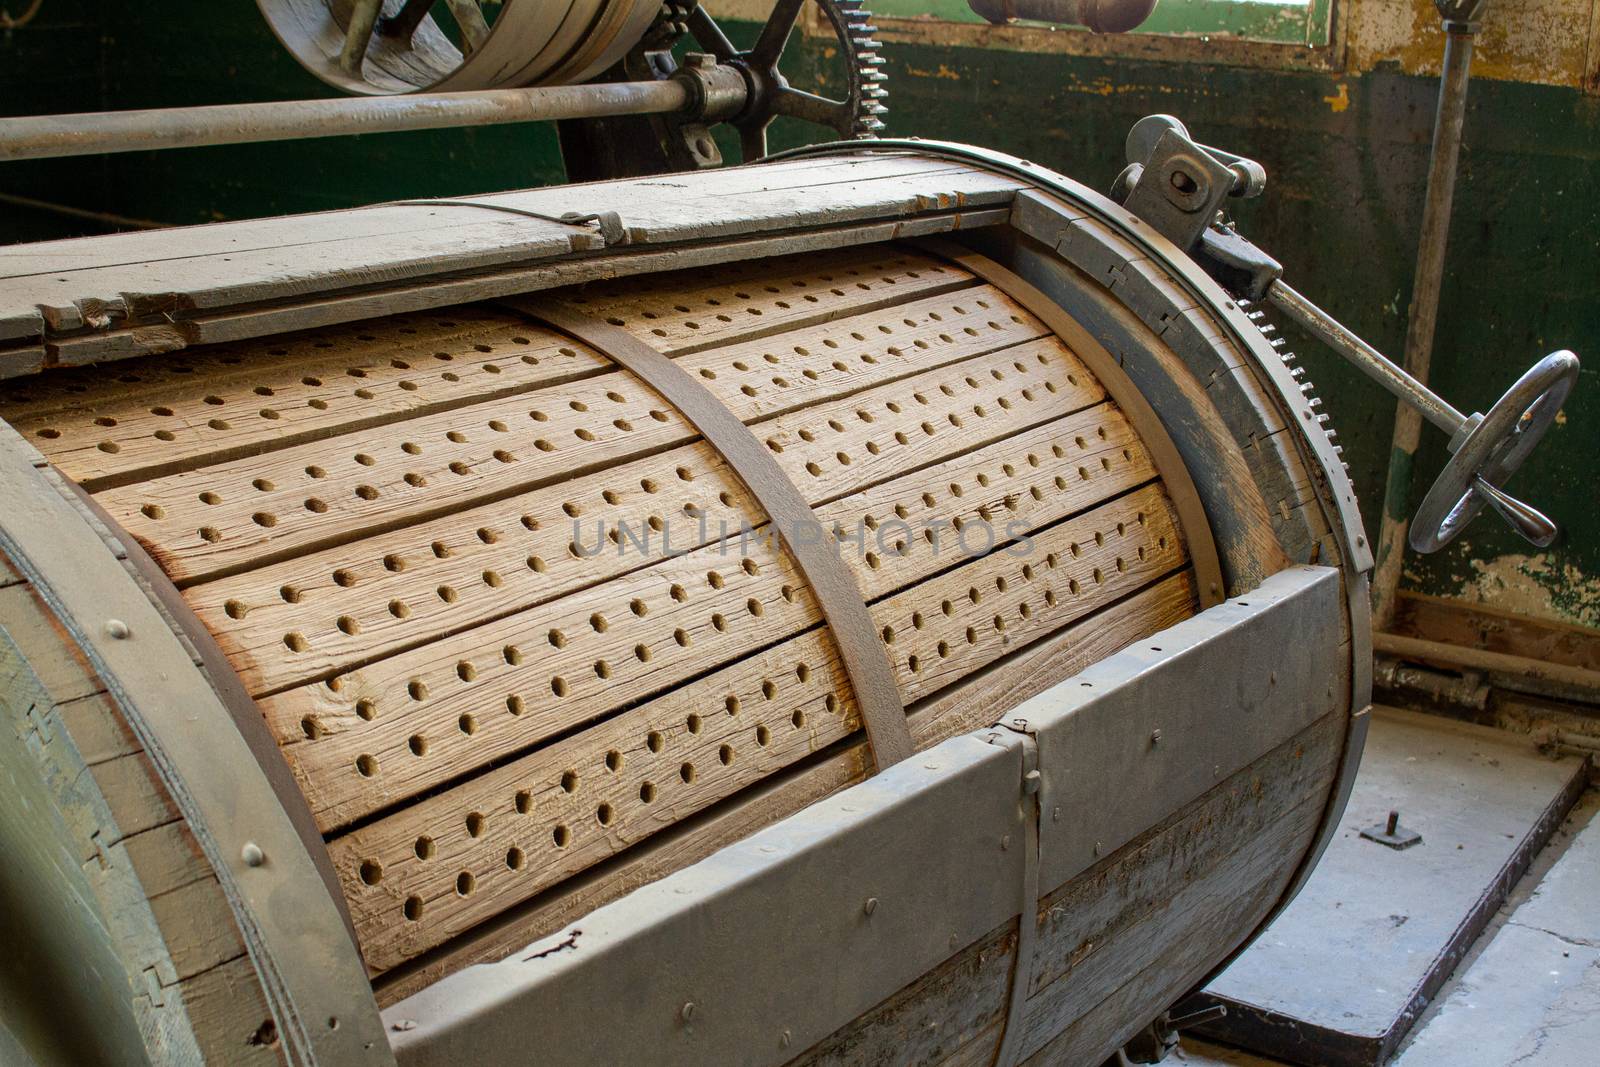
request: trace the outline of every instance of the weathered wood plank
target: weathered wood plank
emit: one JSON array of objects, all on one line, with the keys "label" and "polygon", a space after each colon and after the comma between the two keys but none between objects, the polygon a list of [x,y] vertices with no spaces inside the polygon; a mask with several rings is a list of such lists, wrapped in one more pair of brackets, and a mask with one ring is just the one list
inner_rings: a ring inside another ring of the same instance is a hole
[{"label": "weathered wood plank", "polygon": [[[705,857],[717,849],[866,777],[874,767],[864,740],[854,740],[843,749],[787,773],[779,773],[698,818],[690,818],[625,853],[618,860],[575,877],[521,909],[511,909],[407,968],[376,978],[379,1003],[392,1004],[445,975],[473,963],[497,959],[576,920],[596,907]],[[989,724],[1007,709],[1134,641],[1145,638],[1194,613],[1197,601],[1192,577],[1186,570],[1006,658],[1004,665],[976,675],[913,708],[910,719],[913,737],[919,749]]]},{"label": "weathered wood plank", "polygon": [[[193,587],[186,594],[252,692],[266,694],[523,610],[640,568],[652,553],[681,554],[765,521],[739,479],[709,446],[699,442],[496,502]],[[775,457],[815,505],[822,528],[840,524],[881,562],[915,529],[919,550],[984,550],[986,536],[1009,541],[1005,526],[1062,517],[1064,505],[1088,506],[1080,491],[1112,493],[1140,483],[1149,475],[1147,455],[1117,411],[1102,403],[1028,429],[1036,421],[1031,402],[993,407],[980,428],[929,438],[920,428],[933,405],[883,413],[868,424],[856,417],[876,391],[760,427],[783,450]],[[872,464],[837,462],[840,451],[867,456],[874,447],[900,454],[897,436],[923,440],[917,459],[931,466],[879,482]],[[1007,390],[991,379],[987,398],[1009,402],[1030,387]],[[979,522],[971,536],[954,528],[957,522]],[[857,431],[841,437],[832,424]],[[875,497],[860,495],[882,484]]]},{"label": "weathered wood plank", "polygon": [[741,263],[782,255],[812,253],[891,242],[904,238],[940,234],[1003,225],[1009,212],[1005,206],[930,213],[903,219],[877,220],[818,230],[805,230],[684,245],[624,247],[608,254],[421,281],[310,299],[214,312],[183,320],[184,333],[190,345],[229,341],[422,309],[432,309],[600,280],[646,276],[652,272]]},{"label": "weathered wood plank", "polygon": [[[412,419],[390,441],[343,435],[104,491],[97,498],[116,519],[144,542],[177,582],[190,582],[456,510],[687,443],[698,436],[688,422],[640,380],[619,372]],[[925,416],[895,438],[855,417],[869,405],[902,405],[901,420],[911,420],[915,396],[965,379],[952,370],[934,369],[837,402],[856,423],[849,436],[870,453],[859,461],[863,469],[893,468],[909,445],[911,431],[929,439],[943,430],[961,434],[955,420],[1003,402],[1035,410],[1040,421],[1098,401],[1100,388],[1060,342],[1043,339],[1025,373],[1013,370],[1014,357],[1002,351],[970,360],[965,377],[988,376],[965,396],[941,395],[928,401]],[[754,419],[769,403],[762,394],[775,376],[766,361],[706,382],[741,418]],[[778,357],[795,382],[812,382],[803,371],[813,369],[818,383],[793,388],[812,401],[861,388],[863,376],[837,372],[821,385],[821,374],[837,360],[825,349]],[[783,448],[790,435],[801,437],[812,417],[837,418],[830,412],[795,410],[761,431]],[[1026,316],[1022,322],[969,328],[1003,345],[1027,334]],[[880,324],[911,345],[924,330],[937,338],[942,327],[925,317],[919,327]],[[854,343],[847,328],[840,344]]]},{"label": "weathered wood plank", "polygon": [[[0,264],[28,255],[27,275],[1,265],[12,277],[0,283],[0,338],[29,336],[41,311],[63,329],[78,328],[84,317],[80,308],[93,307],[107,325],[122,318],[219,308],[561,257],[591,238],[571,227],[512,214],[481,222],[494,211],[476,206],[403,207],[381,205],[348,213],[362,219],[389,214],[389,226],[379,234],[305,243],[304,233],[318,226],[319,215],[291,221],[272,220],[275,231],[299,228],[299,241],[290,235],[223,256],[219,250],[200,255],[147,255],[155,244],[184,240],[165,233],[142,234],[139,242],[93,239],[59,251],[75,258],[65,271],[43,272],[38,265],[51,263],[51,248],[0,252]],[[530,191],[478,198],[478,202],[555,215],[571,210],[621,212],[633,244],[670,242],[816,225],[819,220],[841,223],[1008,202],[1019,183],[960,166],[913,159],[832,160],[825,181],[797,169],[789,187],[777,167],[765,174],[756,169]],[[396,230],[396,215],[447,219],[446,227]],[[230,237],[213,233],[194,240],[227,242]],[[120,260],[115,266],[90,266],[102,259]]]}]

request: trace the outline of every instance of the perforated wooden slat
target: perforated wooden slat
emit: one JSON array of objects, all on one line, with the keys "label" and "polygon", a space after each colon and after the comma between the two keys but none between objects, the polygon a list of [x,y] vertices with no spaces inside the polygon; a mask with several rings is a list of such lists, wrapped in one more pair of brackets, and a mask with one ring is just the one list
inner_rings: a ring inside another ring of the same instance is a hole
[{"label": "perforated wooden slat", "polygon": [[[470,306],[254,342],[180,354],[156,365],[132,364],[115,368],[117,390],[107,391],[103,368],[47,377],[0,403],[0,415],[50,452],[59,467],[90,490],[285,444],[614,370],[610,361],[571,346],[567,339],[503,310]],[[768,334],[840,318],[975,283],[963,273],[920,256],[869,250],[836,251],[823,259],[791,257],[752,293],[738,286],[738,272],[724,266],[675,294],[673,303],[639,298],[614,282],[590,286],[574,298],[662,345],[669,355],[703,346],[705,339]],[[831,296],[824,306],[812,290]],[[848,276],[848,289],[831,283]]]},{"label": "perforated wooden slat", "polygon": [[[700,443],[490,505],[192,588],[185,595],[200,616],[225,639],[234,665],[254,691],[263,693],[516,611],[639,567],[643,561],[608,540],[600,554],[580,557],[572,549],[576,522],[586,551],[600,544],[599,530],[649,532],[656,546],[684,552],[763,518],[716,453]],[[978,519],[1002,528],[1013,520],[1029,528],[1060,518],[1094,499],[1078,495],[1079,484],[1101,477],[1114,462],[1111,485],[1082,485],[1090,493],[1110,494],[1151,476],[1142,446],[1121,416],[1097,407],[1000,441],[818,509],[823,526],[884,528],[891,550],[901,541],[894,523],[915,523],[917,537],[941,538],[952,554],[960,548],[960,533],[950,524]],[[855,483],[851,468],[836,466],[821,478],[800,481],[812,503],[821,503]],[[876,597],[889,577],[876,546],[869,546],[862,587]],[[796,471],[803,468],[805,453],[785,452]],[[942,445],[920,457],[931,461],[948,451]],[[304,655],[290,651],[303,640]]]},{"label": "perforated wooden slat", "polygon": [[[739,762],[753,753],[764,773],[857,730],[854,708],[825,642],[808,633],[563,742],[436,795],[336,840],[334,853],[370,963],[382,967],[450,936],[750,782]],[[1160,489],[1151,486],[1037,535],[1026,554],[993,553],[883,601],[872,609],[908,704],[1184,565],[1185,557],[1171,507]]]},{"label": "perforated wooden slat", "polygon": [[[743,562],[760,565],[756,575],[733,574],[728,587],[689,597],[713,571],[738,570],[737,546],[713,545],[676,559],[657,561],[616,579],[341,674],[270,697],[262,702],[316,809],[330,827],[465,771],[480,762],[578,723],[560,716],[577,707],[593,713],[599,702],[636,699],[769,640],[819,621],[801,580],[784,557],[764,546]],[[964,412],[992,439],[1003,439],[1043,420],[1028,415],[1053,415],[1079,407],[1074,388],[1044,388],[1072,363],[1056,352],[1046,365],[1018,355],[997,366],[994,357],[979,357],[989,370],[926,383],[923,376],[882,388],[903,399],[883,400],[876,389],[849,399],[862,412],[870,400],[880,406],[883,420],[824,423],[822,439],[804,443],[805,426],[773,431],[779,462],[805,461],[795,469],[800,483],[849,473],[871,485],[873,465],[901,469],[940,454],[933,443],[941,438],[963,450],[986,440],[939,416]],[[539,664],[564,663],[530,685],[528,673],[491,655],[470,668],[475,686],[461,687],[460,664],[513,644],[526,648],[529,627],[584,634],[590,613],[616,614],[618,604],[652,604],[669,587],[687,591],[677,604],[661,604],[643,632],[616,647],[594,652],[587,643],[546,651]],[[514,725],[486,717],[474,756],[457,753],[445,726],[514,697],[525,714]],[[656,658],[709,625],[711,629],[689,656],[676,655],[670,667],[628,653],[643,645]],[[738,641],[723,631],[740,620],[760,632]],[[395,758],[416,750],[419,735],[434,754],[427,760]],[[1080,465],[1051,457],[1054,474],[1075,476]],[[573,559],[564,572],[583,576],[596,561]],[[633,567],[648,562],[649,553],[627,541]],[[903,408],[910,430],[897,430],[890,404]],[[867,456],[861,464],[839,461],[841,447]],[[757,599],[766,618],[752,624],[749,598]],[[307,641],[297,630],[276,643],[302,646]],[[899,503],[890,484],[878,496],[887,505]],[[861,434],[871,443],[883,442],[876,457],[860,444]],[[925,502],[930,492],[918,481],[912,501]],[[820,446],[827,466],[805,458]],[[1134,478],[1149,477],[1142,454]],[[734,594],[764,573],[758,588]],[[861,565],[870,570],[883,559],[876,555]],[[1019,398],[1007,408],[997,402],[1008,395]],[[798,419],[811,409],[775,421]],[[993,411],[980,419],[973,410]]]},{"label": "perforated wooden slat", "polygon": [[659,349],[671,353],[692,352],[747,336],[773,333],[822,318],[838,318],[857,309],[909,302],[920,295],[975,284],[972,276],[957,267],[915,252],[870,247],[765,260],[757,273],[742,263],[725,264],[694,272],[688,285],[680,274],[660,274],[595,282],[569,291],[568,301],[588,314],[629,330]]},{"label": "perforated wooden slat", "polygon": [[[690,425],[646,385],[618,370],[595,377],[408,420],[387,434],[358,433],[321,440],[103,491],[100,503],[146,544],[174,577],[185,582],[352,537],[367,529],[391,527],[687,442],[696,436]],[[839,355],[809,331],[781,357],[781,375],[761,356],[785,351],[771,338],[743,356],[744,372],[717,373],[718,360],[698,368],[716,376],[705,381],[742,419],[858,390],[881,361],[907,369],[905,353],[930,351],[932,364],[1016,343],[1043,332],[1035,320],[992,291],[973,291],[918,309],[917,318],[898,309],[871,315],[872,326],[854,319],[831,324],[828,337],[853,357],[861,373],[838,372]],[[778,401],[769,399],[769,389],[791,394]],[[949,316],[964,320],[959,328],[948,325]]]},{"label": "perforated wooden slat", "polygon": [[[764,517],[747,506],[742,485],[703,444],[698,443],[458,514],[196,588],[189,595],[198,612],[227,630],[223,642],[253,692],[267,692],[479,622],[599,580],[639,562],[592,554],[603,534],[665,534],[680,552],[719,536],[722,522],[759,524]],[[820,502],[905,469],[994,441],[1099,401],[1102,395],[1077,361],[1053,340],[1039,340],[866,390],[832,403],[810,407],[755,424],[780,465],[791,473],[809,499]],[[307,606],[330,602],[330,610]]]},{"label": "perforated wooden slat", "polygon": [[[250,374],[217,378],[208,367],[175,386],[150,393],[122,394],[86,410],[44,412],[12,421],[28,438],[48,445],[62,469],[92,491],[303,441],[372,427],[406,417],[517,393],[611,370],[609,362],[505,311],[458,308],[467,325],[451,317],[410,316],[408,325],[389,325],[376,334],[345,327],[341,337],[283,343],[266,352],[236,357],[251,363]],[[329,359],[322,345],[338,355]]]}]

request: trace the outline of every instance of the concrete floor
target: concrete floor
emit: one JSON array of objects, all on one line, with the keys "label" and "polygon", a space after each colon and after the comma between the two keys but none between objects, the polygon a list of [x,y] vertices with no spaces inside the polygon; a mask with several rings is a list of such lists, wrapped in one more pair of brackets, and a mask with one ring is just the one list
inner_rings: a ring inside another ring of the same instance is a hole
[{"label": "concrete floor", "polygon": [[[1417,1023],[1391,1063],[1396,1067],[1506,1067],[1512,1063],[1541,1067],[1587,1067],[1600,1062],[1600,858],[1600,791],[1591,788],[1579,801]],[[1278,1061],[1188,1038],[1172,1059],[1196,1067],[1273,1067]]]}]

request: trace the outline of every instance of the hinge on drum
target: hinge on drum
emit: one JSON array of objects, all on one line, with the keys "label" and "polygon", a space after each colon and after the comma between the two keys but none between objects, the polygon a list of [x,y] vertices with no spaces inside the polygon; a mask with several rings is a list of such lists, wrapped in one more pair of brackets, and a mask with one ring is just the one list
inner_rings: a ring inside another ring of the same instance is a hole
[{"label": "hinge on drum", "polygon": [[1180,119],[1159,113],[1142,119],[1131,128],[1125,147],[1128,164],[1113,184],[1111,196],[1193,258],[1227,289],[1250,300],[1259,300],[1282,272],[1282,265],[1239,234],[1223,210],[1229,198],[1248,199],[1261,195],[1266,186],[1266,170],[1255,161],[1194,141]]}]

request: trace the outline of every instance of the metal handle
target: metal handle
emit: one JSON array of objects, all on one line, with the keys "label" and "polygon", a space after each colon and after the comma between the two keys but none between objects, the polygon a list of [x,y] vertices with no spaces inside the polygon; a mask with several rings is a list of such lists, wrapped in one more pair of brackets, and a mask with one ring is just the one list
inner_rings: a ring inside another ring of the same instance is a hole
[{"label": "metal handle", "polygon": [[1559,532],[1555,523],[1539,511],[1507,494],[1480,476],[1474,479],[1473,487],[1502,518],[1527,540],[1539,548],[1548,547],[1554,540]]}]

